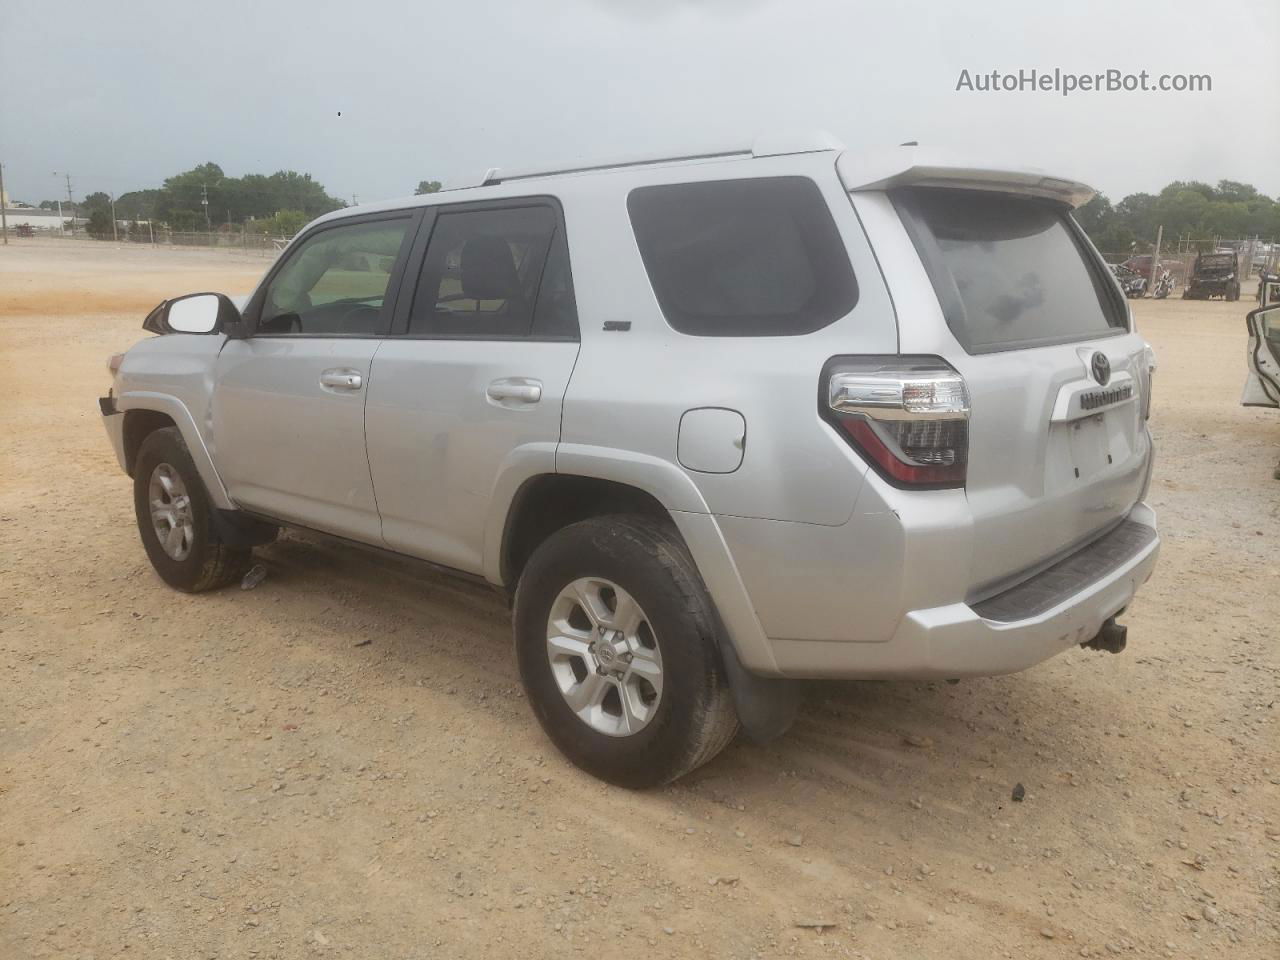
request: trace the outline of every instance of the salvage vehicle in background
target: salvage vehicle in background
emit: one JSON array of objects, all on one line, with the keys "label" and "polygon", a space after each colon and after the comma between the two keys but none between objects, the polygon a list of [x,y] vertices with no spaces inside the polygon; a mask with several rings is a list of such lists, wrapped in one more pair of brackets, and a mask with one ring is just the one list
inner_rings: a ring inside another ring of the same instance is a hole
[{"label": "salvage vehicle in background", "polygon": [[300,232],[246,302],[209,292],[164,301],[143,324],[154,336],[112,360],[113,388],[99,403],[120,467],[132,477],[138,533],[157,574],[174,588],[194,592],[232,583],[281,525],[304,528],[422,560],[492,584],[512,600],[516,657],[529,704],[551,740],[573,761],[603,780],[638,788],[666,783],[714,757],[742,727],[757,740],[781,734],[795,715],[798,679],[981,676],[1016,672],[1079,645],[1119,653],[1127,637],[1117,619],[1152,572],[1160,542],[1146,496],[1153,459],[1148,420],[1154,362],[1113,277],[1070,213],[1094,192],[1071,180],[953,160],[915,147],[855,154],[817,137],[759,139],[754,145],[555,171],[488,170],[457,189],[329,213]]},{"label": "salvage vehicle in background", "polygon": [[1183,299],[1208,299],[1219,296],[1228,301],[1237,301],[1240,297],[1240,279],[1238,273],[1238,254],[1233,250],[1220,250],[1215,252],[1198,254],[1195,260],[1191,276],[1182,294]]},{"label": "salvage vehicle in background", "polygon": [[1122,264],[1108,264],[1109,268],[1114,275],[1126,298],[1132,299],[1144,297],[1147,287],[1147,280],[1137,272]]},{"label": "salvage vehicle in background", "polygon": [[1163,259],[1157,262],[1153,254],[1143,254],[1130,257],[1121,264],[1142,276],[1147,282],[1150,287],[1156,282],[1161,272],[1166,270],[1172,274],[1175,283],[1183,283],[1184,265],[1179,259]]}]

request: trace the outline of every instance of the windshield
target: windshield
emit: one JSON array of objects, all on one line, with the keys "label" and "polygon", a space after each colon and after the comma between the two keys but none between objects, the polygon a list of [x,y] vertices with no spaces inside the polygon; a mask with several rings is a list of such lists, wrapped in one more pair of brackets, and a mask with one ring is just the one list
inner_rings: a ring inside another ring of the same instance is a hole
[{"label": "windshield", "polygon": [[1063,207],[1038,199],[999,193],[933,188],[915,188],[896,191],[893,199],[929,273],[950,328],[970,354],[1072,341],[1117,333],[1126,329],[1126,312],[1103,273],[1103,267],[1079,235]]}]

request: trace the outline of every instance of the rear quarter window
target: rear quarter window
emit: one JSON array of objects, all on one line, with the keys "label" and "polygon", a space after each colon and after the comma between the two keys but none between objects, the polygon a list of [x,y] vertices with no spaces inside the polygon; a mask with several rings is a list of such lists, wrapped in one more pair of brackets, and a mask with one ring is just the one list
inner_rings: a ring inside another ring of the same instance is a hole
[{"label": "rear quarter window", "polygon": [[1041,346],[1120,333],[1127,329],[1127,312],[1098,261],[1064,207],[1046,200],[1000,193],[936,188],[913,188],[894,191],[892,199],[928,272],[951,331],[970,354]]},{"label": "rear quarter window", "polygon": [[639,187],[628,195],[628,209],[638,245],[650,282],[668,324],[679,332],[700,336],[781,336],[806,334],[828,325],[849,312],[857,301],[857,284],[835,222],[816,183],[805,177],[776,177]]}]

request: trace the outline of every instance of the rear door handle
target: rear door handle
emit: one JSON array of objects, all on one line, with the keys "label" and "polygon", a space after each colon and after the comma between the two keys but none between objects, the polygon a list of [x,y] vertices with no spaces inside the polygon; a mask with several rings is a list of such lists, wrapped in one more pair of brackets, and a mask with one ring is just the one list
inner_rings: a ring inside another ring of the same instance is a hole
[{"label": "rear door handle", "polygon": [[494,380],[487,387],[486,394],[490,400],[502,406],[510,406],[539,403],[542,393],[542,384],[538,380],[517,377]]},{"label": "rear door handle", "polygon": [[324,387],[338,391],[357,391],[361,389],[363,384],[363,379],[359,371],[347,368],[334,368],[323,371],[320,375],[320,384]]}]

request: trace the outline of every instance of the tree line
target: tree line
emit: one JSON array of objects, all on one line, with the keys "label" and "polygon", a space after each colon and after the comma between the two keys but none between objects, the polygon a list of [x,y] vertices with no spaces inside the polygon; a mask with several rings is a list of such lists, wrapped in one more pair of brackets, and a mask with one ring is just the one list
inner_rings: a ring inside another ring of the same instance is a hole
[{"label": "tree line", "polygon": [[1101,192],[1075,212],[1076,218],[1099,250],[1109,255],[1150,252],[1159,228],[1163,225],[1163,250],[1173,249],[1180,238],[1191,241],[1190,250],[1210,249],[1216,239],[1260,238],[1280,241],[1280,202],[1260,192],[1252,185],[1221,179],[1216,186],[1196,181],[1173,181],[1156,194],[1142,193],[1131,194],[1114,204]]},{"label": "tree line", "polygon": [[[330,196],[320,183],[307,174],[285,169],[268,175],[250,174],[240,177],[228,177],[217,163],[209,162],[165,179],[161,187],[127,192],[116,198],[114,206],[115,220],[129,222],[129,233],[134,224],[151,222],[179,232],[246,228],[265,235],[291,236],[314,217],[347,206],[343,200]],[[111,198],[103,191],[88,194],[77,206],[79,216],[88,219],[87,230],[92,236],[112,237]],[[59,202],[45,200],[39,207],[56,210]]]},{"label": "tree line", "polygon": [[[269,175],[253,174],[229,178],[218,164],[209,162],[165,179],[161,187],[127,192],[114,200],[115,221],[125,221],[124,238],[146,241],[157,224],[179,233],[245,229],[269,236],[291,237],[315,217],[348,206],[344,200],[330,196],[321,184],[309,175],[285,169]],[[111,197],[105,192],[95,191],[73,206],[63,203],[64,214],[87,219],[86,232],[99,239],[110,239],[121,234],[118,226],[113,230]],[[413,192],[419,195],[441,190],[440,180],[422,180]],[[39,204],[41,209],[59,210],[60,201],[46,200]]]},{"label": "tree line", "polygon": [[[313,218],[348,205],[330,194],[308,174],[283,169],[269,175],[226,176],[219,164],[209,162],[166,179],[160,188],[127,192],[115,200],[116,220],[160,223],[177,232],[244,228],[274,236],[292,236]],[[1148,251],[1162,225],[1167,250],[1181,239],[1191,238],[1191,250],[1211,247],[1215,239],[1255,237],[1280,241],[1280,202],[1243,183],[1221,179],[1216,185],[1195,181],[1173,181],[1156,194],[1132,193],[1115,204],[1101,192],[1075,212],[1078,220],[1095,245],[1109,256]],[[110,197],[101,191],[89,194],[79,207],[92,236],[112,237]],[[440,191],[441,181],[422,180],[413,192],[418,195]],[[58,201],[45,201],[39,207],[56,210]]]}]

